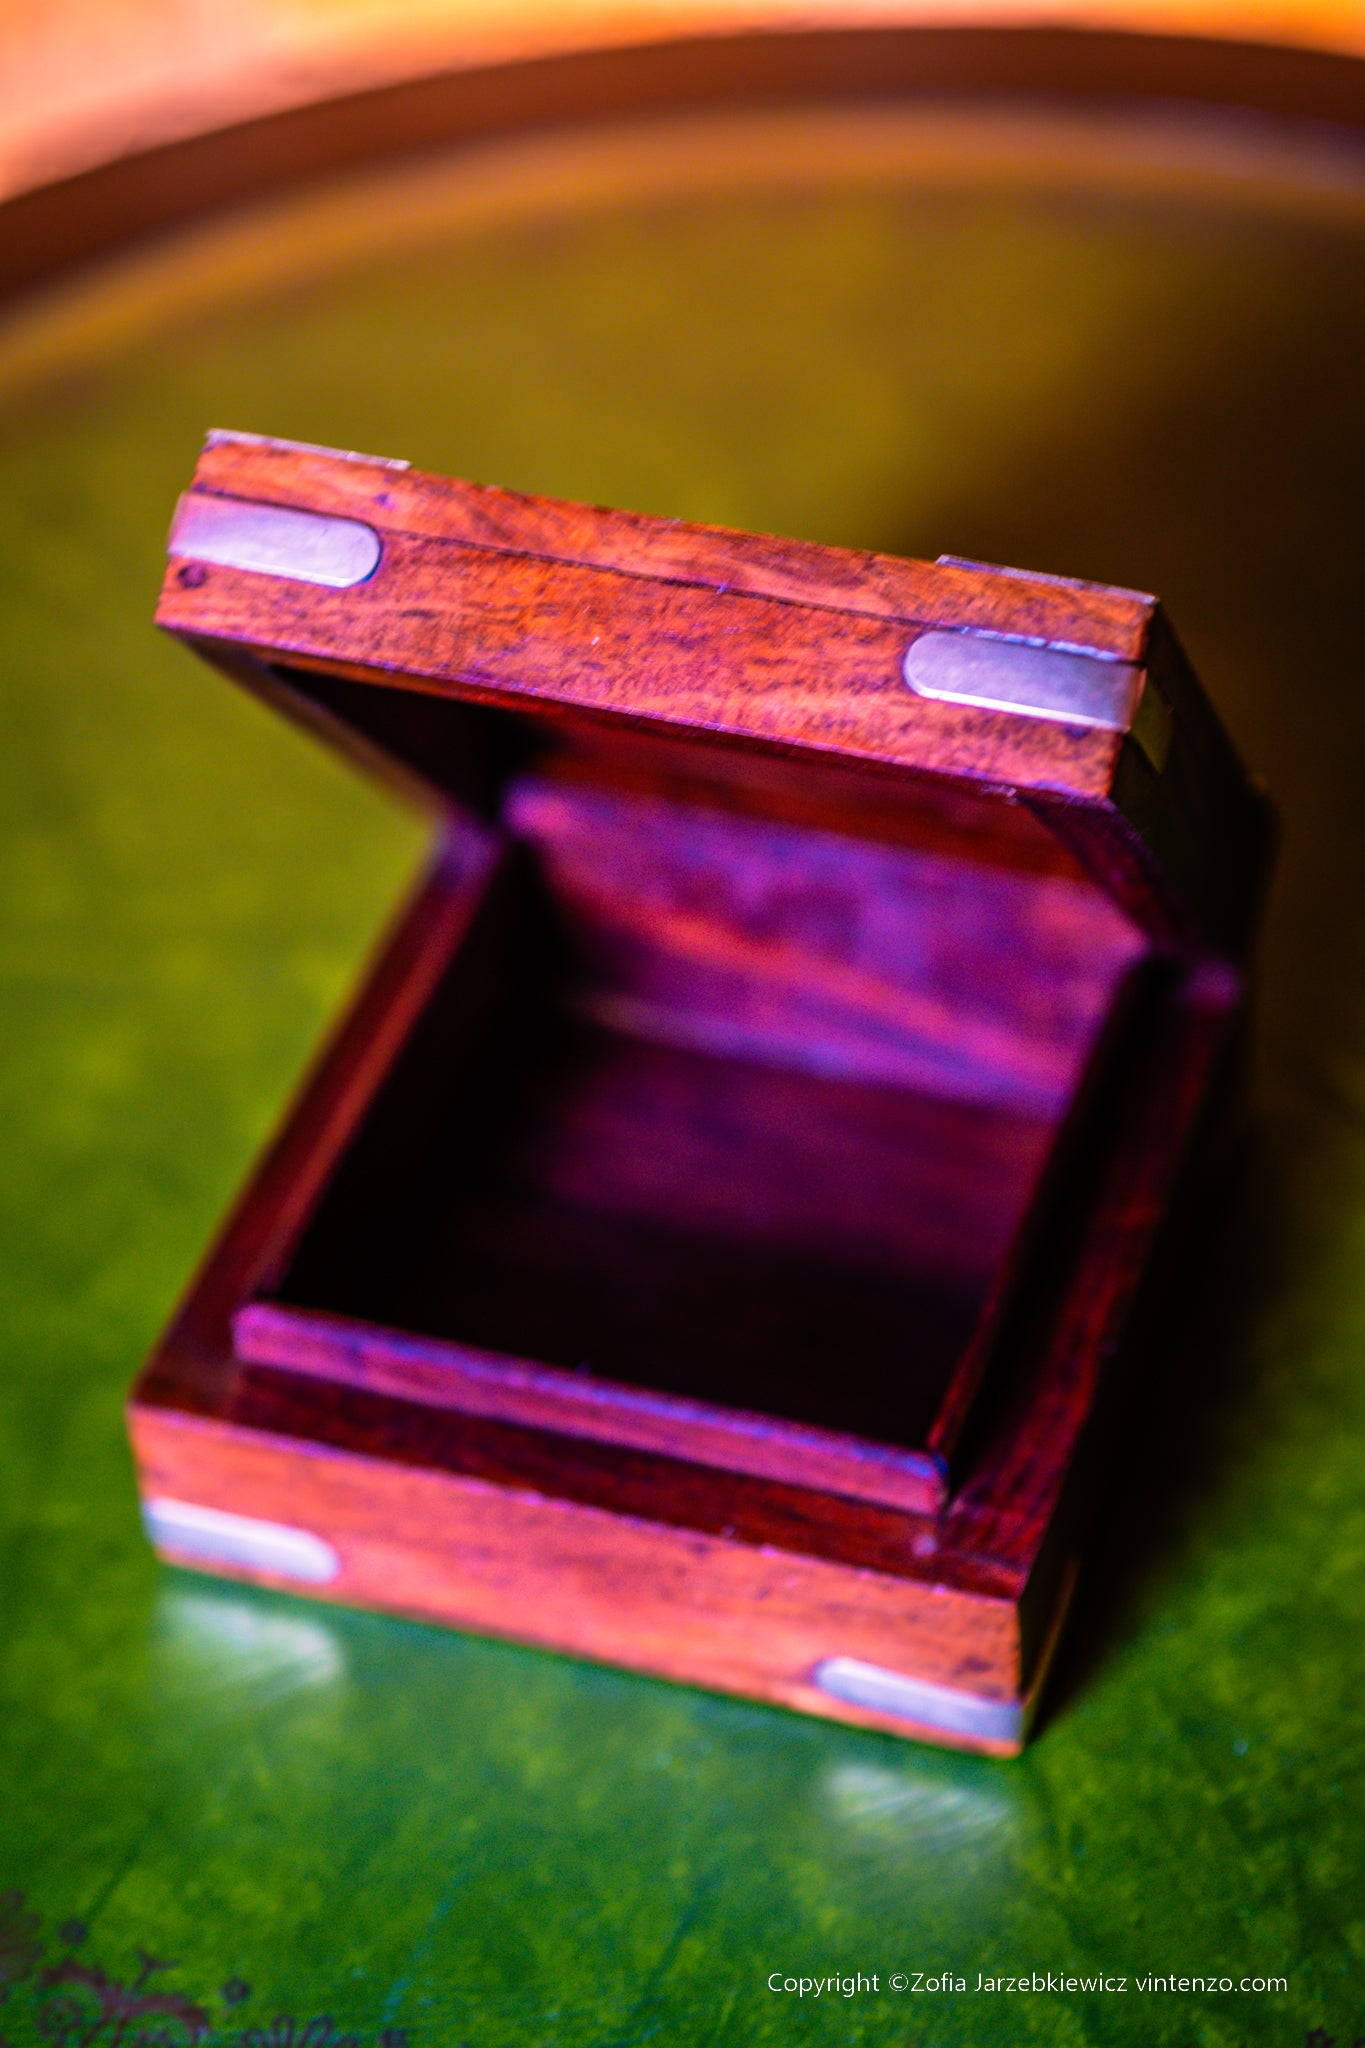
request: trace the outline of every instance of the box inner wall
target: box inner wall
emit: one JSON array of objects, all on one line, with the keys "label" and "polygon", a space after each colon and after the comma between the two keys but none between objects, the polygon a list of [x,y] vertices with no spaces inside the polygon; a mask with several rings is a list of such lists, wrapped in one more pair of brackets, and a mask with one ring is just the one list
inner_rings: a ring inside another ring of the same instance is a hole
[{"label": "box inner wall", "polygon": [[626,1384],[907,1447],[923,1446],[949,1381],[999,1292],[1061,1127],[1141,939],[1104,897],[1077,876],[961,859],[937,844],[895,844],[669,795],[531,771],[506,789],[507,855],[467,942],[348,1149],[276,1289],[276,1301]]}]

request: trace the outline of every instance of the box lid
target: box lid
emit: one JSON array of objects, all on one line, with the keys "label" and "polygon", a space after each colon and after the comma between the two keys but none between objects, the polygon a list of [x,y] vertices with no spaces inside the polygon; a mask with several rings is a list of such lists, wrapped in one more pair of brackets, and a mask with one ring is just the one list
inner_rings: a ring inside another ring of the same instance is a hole
[{"label": "box lid", "polygon": [[787,779],[828,785],[831,766],[876,803],[909,786],[972,790],[1001,812],[1027,810],[1158,943],[1235,957],[1246,952],[1259,908],[1273,834],[1269,805],[1243,769],[1155,599],[1137,592],[947,558],[929,564],[537,498],[422,473],[405,464],[249,435],[213,432],[174,517],[158,622],[337,740],[448,801],[486,795],[531,733],[565,732],[600,749],[642,734],[725,755],[732,786],[785,756]]}]

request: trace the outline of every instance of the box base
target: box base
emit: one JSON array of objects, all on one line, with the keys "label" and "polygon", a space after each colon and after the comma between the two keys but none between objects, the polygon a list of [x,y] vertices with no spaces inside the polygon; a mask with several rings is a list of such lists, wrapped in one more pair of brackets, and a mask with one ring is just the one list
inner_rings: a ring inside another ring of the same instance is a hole
[{"label": "box base", "polygon": [[1173,964],[1105,1098],[1033,1265],[1001,1372],[968,1437],[961,1479],[938,1510],[922,1512],[783,1480],[712,1468],[685,1455],[612,1444],[245,1359],[234,1345],[234,1321],[269,1289],[468,927],[469,861],[449,850],[407,913],[134,1392],[129,1421],[151,1535],[169,1561],[458,1627],[870,1728],[1002,1756],[1021,1748],[1065,1608],[1085,1520],[1125,1379],[1119,1342],[1238,1036],[1243,983],[1216,963]]}]

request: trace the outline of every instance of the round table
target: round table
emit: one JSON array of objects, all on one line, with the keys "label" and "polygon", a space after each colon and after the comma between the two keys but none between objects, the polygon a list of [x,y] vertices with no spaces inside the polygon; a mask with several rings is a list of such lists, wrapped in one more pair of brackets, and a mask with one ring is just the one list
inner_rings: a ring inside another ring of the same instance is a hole
[{"label": "round table", "polygon": [[[397,79],[78,167],[11,200],[0,266],[11,293],[0,329],[3,1097],[0,1432],[0,2032],[7,2043],[227,2041],[264,2048],[638,2043],[1321,2043],[1365,2036],[1365,1629],[1365,952],[1365,701],[1358,654],[1365,429],[1365,67],[1350,56],[1066,30],[878,26],[595,48]],[[1287,826],[1265,943],[1254,1139],[1165,1325],[1166,1364],[1129,1442],[1038,1738],[1017,1764],[959,1758],[518,1649],[159,1570],[141,1535],[119,1404],[139,1359],[422,851],[422,826],[151,632],[165,522],[211,425],[363,448],[514,487],[908,554],[952,553],[1159,590],[1243,752],[1271,781]]]}]

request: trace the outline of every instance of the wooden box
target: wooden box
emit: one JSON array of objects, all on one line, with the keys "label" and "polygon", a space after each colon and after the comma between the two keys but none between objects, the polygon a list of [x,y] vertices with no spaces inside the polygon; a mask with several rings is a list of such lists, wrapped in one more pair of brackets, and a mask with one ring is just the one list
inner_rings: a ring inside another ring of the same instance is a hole
[{"label": "wooden box", "polygon": [[525,1641],[827,1716],[1000,1754],[1018,1750],[1061,1618],[1124,1367],[1122,1339],[1174,1197],[1226,1095],[1246,1003],[1248,949],[1270,854],[1271,823],[1152,598],[945,558],[932,566],[522,497],[311,447],[215,433],[175,518],[159,622],[221,668],[438,807],[436,859],[132,1394],[131,1425],[151,1537],[172,1560]]}]

